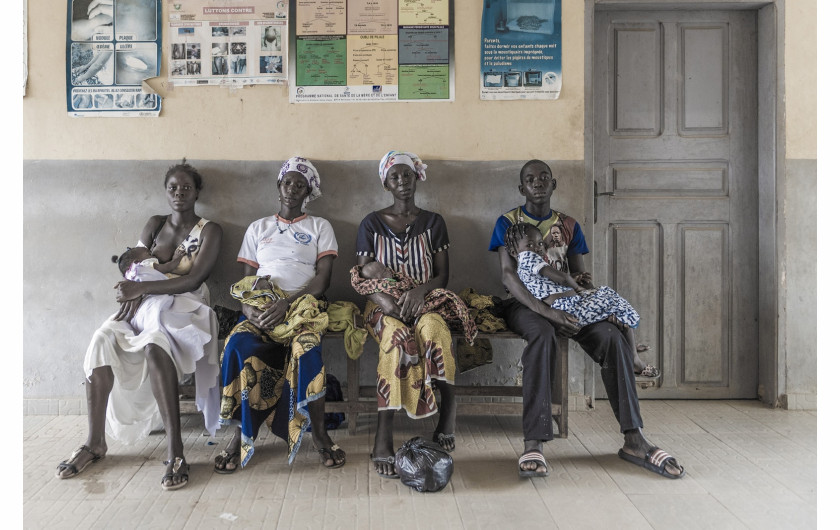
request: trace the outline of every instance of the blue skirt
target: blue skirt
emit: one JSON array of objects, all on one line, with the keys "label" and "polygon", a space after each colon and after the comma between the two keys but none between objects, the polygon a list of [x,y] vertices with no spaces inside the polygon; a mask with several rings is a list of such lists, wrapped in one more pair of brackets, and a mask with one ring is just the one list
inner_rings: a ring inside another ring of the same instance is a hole
[{"label": "blue skirt", "polygon": [[311,423],[307,404],[325,396],[325,371],[321,356],[320,333],[303,332],[284,344],[275,342],[242,315],[227,339],[221,361],[222,393],[220,424],[241,424],[241,466],[245,466],[254,453],[254,441],[262,424],[266,423],[274,434],[284,439],[289,446],[288,461],[291,465],[300,446],[302,436]]}]

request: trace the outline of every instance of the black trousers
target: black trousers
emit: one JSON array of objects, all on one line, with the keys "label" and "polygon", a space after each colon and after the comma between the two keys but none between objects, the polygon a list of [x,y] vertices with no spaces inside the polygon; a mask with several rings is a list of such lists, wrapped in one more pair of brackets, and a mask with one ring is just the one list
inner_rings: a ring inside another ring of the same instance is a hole
[{"label": "black trousers", "polygon": [[[528,342],[522,353],[523,375],[523,426],[524,440],[553,440],[551,410],[551,382],[554,376],[556,345],[555,330],[551,323],[513,298],[504,301],[504,316],[509,328]],[[599,322],[583,327],[573,338],[601,368],[601,374],[608,398],[622,433],[643,427],[633,371],[633,348],[616,326],[607,322]]]}]

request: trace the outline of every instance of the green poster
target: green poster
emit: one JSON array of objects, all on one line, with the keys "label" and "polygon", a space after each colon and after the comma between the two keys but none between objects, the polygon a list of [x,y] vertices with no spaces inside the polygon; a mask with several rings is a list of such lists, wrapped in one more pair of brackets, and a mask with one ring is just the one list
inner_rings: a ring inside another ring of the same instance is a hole
[{"label": "green poster", "polygon": [[399,99],[449,99],[450,95],[449,86],[449,65],[399,65]]},{"label": "green poster", "polygon": [[346,37],[322,36],[320,37],[298,37],[296,49],[296,84],[300,86],[334,86],[347,84],[347,64]]}]

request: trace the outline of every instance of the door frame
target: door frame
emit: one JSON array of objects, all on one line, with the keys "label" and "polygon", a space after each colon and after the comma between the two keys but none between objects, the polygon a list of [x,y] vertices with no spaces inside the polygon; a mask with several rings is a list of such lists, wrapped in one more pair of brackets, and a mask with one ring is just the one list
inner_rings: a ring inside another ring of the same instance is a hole
[{"label": "door frame", "polygon": [[[785,169],[784,44],[785,0],[750,1],[746,0],[584,0],[584,170],[587,182],[585,211],[587,219],[593,219],[594,209],[594,97],[595,11],[624,10],[751,10],[757,12],[758,83],[758,220],[758,380],[757,397],[768,405],[786,407],[785,346],[780,342],[778,330],[784,325],[785,313],[778,310],[785,307],[785,291],[781,289],[780,264],[784,263],[782,239],[785,234],[785,219],[779,215],[777,189],[785,190],[786,180]],[[596,371],[593,361],[585,356],[584,395],[594,396]],[[584,235],[591,240],[595,227],[588,223]],[[639,398],[645,398],[643,390]]]}]

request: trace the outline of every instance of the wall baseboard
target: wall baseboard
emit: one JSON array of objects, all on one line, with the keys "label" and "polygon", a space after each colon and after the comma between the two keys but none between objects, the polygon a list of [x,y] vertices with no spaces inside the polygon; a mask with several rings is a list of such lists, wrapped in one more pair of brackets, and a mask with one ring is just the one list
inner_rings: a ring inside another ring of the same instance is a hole
[{"label": "wall baseboard", "polygon": [[780,407],[787,410],[817,411],[817,393],[792,393],[780,395]]}]

